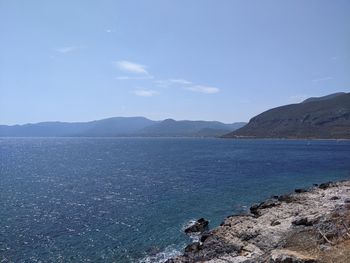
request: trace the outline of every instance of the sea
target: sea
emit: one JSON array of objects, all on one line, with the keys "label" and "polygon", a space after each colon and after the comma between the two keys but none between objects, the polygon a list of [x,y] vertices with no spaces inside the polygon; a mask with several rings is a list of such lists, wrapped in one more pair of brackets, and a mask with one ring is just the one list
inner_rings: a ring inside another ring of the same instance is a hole
[{"label": "sea", "polygon": [[191,138],[0,138],[0,262],[116,262],[120,263],[139,262],[164,262],[167,258],[179,254],[192,239],[183,233],[184,227],[193,220],[203,217],[210,221],[210,229],[218,226],[226,216],[248,212],[250,206],[271,196],[291,192],[296,188],[309,187],[322,182],[350,179],[350,140],[246,140]]}]

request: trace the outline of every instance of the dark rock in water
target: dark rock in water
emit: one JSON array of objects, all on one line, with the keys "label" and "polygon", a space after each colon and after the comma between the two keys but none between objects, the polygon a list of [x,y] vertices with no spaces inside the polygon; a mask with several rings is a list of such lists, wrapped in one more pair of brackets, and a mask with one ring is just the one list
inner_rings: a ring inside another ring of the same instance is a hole
[{"label": "dark rock in water", "polygon": [[309,220],[309,219],[305,217],[306,218],[301,218],[296,220],[292,222],[293,225],[298,226],[311,226],[315,224],[316,220]]},{"label": "dark rock in water", "polygon": [[344,201],[344,203],[350,203],[350,198],[346,198]]},{"label": "dark rock in water", "polygon": [[308,191],[306,189],[298,188],[296,190],[295,188],[295,193],[304,193]]},{"label": "dark rock in water", "polygon": [[188,234],[191,233],[199,232],[201,233],[208,229],[208,227],[209,221],[204,219],[205,218],[200,218],[192,225],[188,227],[183,231]]},{"label": "dark rock in water", "polygon": [[195,242],[191,244],[187,246],[186,246],[185,250],[185,254],[191,253],[195,253],[199,251],[200,249],[200,244],[199,242]]},{"label": "dark rock in water", "polygon": [[337,200],[341,199],[337,196],[334,196],[329,199],[331,200]]},{"label": "dark rock in water", "polygon": [[319,188],[324,190],[328,188],[333,186],[335,184],[332,182],[326,182],[328,183],[323,183],[319,185]]}]

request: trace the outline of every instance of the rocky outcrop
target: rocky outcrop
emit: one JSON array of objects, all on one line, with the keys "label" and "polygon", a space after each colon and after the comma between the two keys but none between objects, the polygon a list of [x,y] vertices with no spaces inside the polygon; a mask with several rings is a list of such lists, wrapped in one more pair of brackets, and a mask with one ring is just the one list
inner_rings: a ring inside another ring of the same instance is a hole
[{"label": "rocky outcrop", "polygon": [[204,232],[199,241],[189,245],[181,256],[168,260],[167,263],[177,263],[204,262],[219,263],[230,262],[235,263],[242,262],[247,263],[264,262],[287,263],[342,262],[350,262],[350,202],[350,181],[335,183],[326,183],[316,187],[280,197],[276,197],[251,207],[251,215],[244,215],[230,216],[218,227],[208,232]]},{"label": "rocky outcrop", "polygon": [[208,229],[209,221],[205,220],[204,218],[200,218],[192,224],[186,228],[185,228],[184,232],[187,234],[196,233],[201,233]]}]

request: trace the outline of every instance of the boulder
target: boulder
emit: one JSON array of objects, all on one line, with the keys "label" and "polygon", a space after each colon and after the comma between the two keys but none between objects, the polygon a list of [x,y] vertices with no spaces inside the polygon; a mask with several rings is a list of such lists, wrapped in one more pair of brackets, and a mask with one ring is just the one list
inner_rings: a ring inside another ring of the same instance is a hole
[{"label": "boulder", "polygon": [[321,189],[325,190],[326,189],[334,186],[334,183],[330,181],[330,182],[320,184],[319,187]]},{"label": "boulder", "polygon": [[200,240],[200,242],[204,242],[210,235],[210,233],[209,232],[205,232],[201,235]]},{"label": "boulder", "polygon": [[269,208],[277,206],[281,204],[279,200],[273,199],[269,199],[259,204],[256,204],[250,207],[250,211],[253,215],[258,216],[262,215],[260,210]]},{"label": "boulder", "polygon": [[186,228],[184,231],[186,234],[195,233],[201,233],[207,230],[208,229],[209,221],[204,219],[205,218],[200,218],[192,225]]},{"label": "boulder", "polygon": [[309,220],[308,218],[304,217],[302,218],[297,219],[293,221],[292,220],[292,224],[296,226],[313,226],[316,222],[318,220],[313,219],[315,220]]},{"label": "boulder", "polygon": [[286,195],[282,195],[278,197],[278,200],[281,202],[291,203],[295,201],[296,199],[293,195],[289,194],[284,194]]},{"label": "boulder", "polygon": [[273,226],[280,225],[281,223],[281,222],[277,220],[273,220],[270,225]]}]

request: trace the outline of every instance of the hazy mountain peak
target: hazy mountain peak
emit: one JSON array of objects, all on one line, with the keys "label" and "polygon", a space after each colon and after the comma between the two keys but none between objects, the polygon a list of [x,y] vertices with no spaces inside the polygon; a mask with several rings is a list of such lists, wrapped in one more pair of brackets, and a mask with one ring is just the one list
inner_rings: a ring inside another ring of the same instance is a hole
[{"label": "hazy mountain peak", "polygon": [[176,121],[176,120],[169,118],[166,119],[162,121],[165,123],[175,123]]},{"label": "hazy mountain peak", "polygon": [[312,97],[307,99],[302,102],[303,103],[305,103],[312,102],[325,100],[332,99],[339,96],[346,94],[345,92],[337,92],[339,93],[335,93],[324,96],[318,97]]}]

